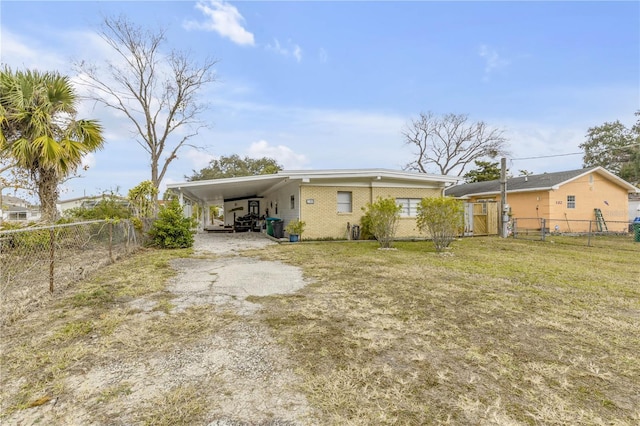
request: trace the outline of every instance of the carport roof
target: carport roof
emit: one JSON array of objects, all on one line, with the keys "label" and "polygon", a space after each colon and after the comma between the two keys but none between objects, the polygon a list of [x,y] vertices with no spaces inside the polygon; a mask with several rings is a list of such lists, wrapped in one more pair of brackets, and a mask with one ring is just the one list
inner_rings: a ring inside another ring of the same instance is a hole
[{"label": "carport roof", "polygon": [[298,181],[305,183],[322,181],[327,182],[336,181],[365,182],[382,181],[399,183],[426,184],[443,187],[454,184],[461,179],[457,177],[381,169],[348,169],[344,170],[289,170],[281,171],[276,174],[250,176],[176,183],[168,184],[166,189],[182,193],[190,199],[211,204],[220,204],[225,201],[258,197],[270,192],[291,181]]}]

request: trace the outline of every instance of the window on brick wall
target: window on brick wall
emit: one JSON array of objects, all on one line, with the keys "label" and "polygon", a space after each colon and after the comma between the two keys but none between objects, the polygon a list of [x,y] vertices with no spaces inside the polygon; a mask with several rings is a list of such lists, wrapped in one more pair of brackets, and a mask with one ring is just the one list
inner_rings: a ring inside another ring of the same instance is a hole
[{"label": "window on brick wall", "polygon": [[420,202],[420,199],[414,198],[396,198],[396,204],[402,208],[400,215],[402,217],[417,217],[417,208]]},{"label": "window on brick wall", "polygon": [[576,208],[576,200],[575,195],[568,195],[567,198],[567,208],[574,209]]},{"label": "window on brick wall", "polygon": [[352,213],[352,192],[342,191],[337,191],[337,209],[338,213]]}]

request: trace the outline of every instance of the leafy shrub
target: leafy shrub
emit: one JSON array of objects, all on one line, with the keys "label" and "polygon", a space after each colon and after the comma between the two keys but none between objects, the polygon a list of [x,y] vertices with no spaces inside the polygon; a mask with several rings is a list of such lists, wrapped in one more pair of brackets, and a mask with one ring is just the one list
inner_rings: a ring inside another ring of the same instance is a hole
[{"label": "leafy shrub", "polygon": [[[0,230],[6,231],[15,230],[23,230],[23,232],[19,232],[7,234],[3,239],[3,243],[8,247],[12,249],[14,253],[29,254],[48,251],[51,245],[51,229],[36,228],[32,229],[16,224],[12,224],[5,222]],[[56,240],[60,230],[54,230],[54,241]]]},{"label": "leafy shrub", "polygon": [[371,229],[371,217],[368,212],[364,212],[366,213],[360,218],[360,239],[366,240],[370,240],[375,239]]},{"label": "leafy shrub", "polygon": [[286,227],[285,230],[287,233],[301,236],[304,231],[305,225],[306,227],[306,222],[302,221],[298,219],[294,219],[289,222]]},{"label": "leafy shrub", "polygon": [[365,221],[367,227],[366,232],[374,236],[382,248],[390,248],[395,237],[402,207],[398,206],[394,198],[384,198],[378,197],[376,202],[367,204],[363,209],[367,218]]},{"label": "leafy shrub", "polygon": [[68,218],[73,218],[85,220],[119,219],[125,219],[131,217],[131,211],[126,203],[113,197],[106,196],[93,207],[79,207],[70,209],[65,212],[65,216]]},{"label": "leafy shrub", "polygon": [[420,231],[431,236],[437,252],[443,252],[451,243],[462,231],[464,225],[463,206],[462,202],[451,197],[431,197],[433,198],[423,198],[418,206],[416,223]]},{"label": "leafy shrub", "polygon": [[151,181],[147,180],[142,182],[128,192],[128,198],[131,203],[134,213],[136,217],[146,218],[155,217],[156,205],[156,199],[158,192],[158,190]]},{"label": "leafy shrub", "polygon": [[169,202],[165,207],[162,207],[158,215],[158,219],[154,222],[149,232],[149,235],[153,244],[161,248],[187,248],[193,246],[194,240],[192,228],[197,225],[194,219],[184,217],[183,210],[178,201],[174,199]]},{"label": "leafy shrub", "polygon": [[0,231],[6,231],[11,230],[20,229],[24,226],[19,223],[20,222],[2,221],[0,224]]}]

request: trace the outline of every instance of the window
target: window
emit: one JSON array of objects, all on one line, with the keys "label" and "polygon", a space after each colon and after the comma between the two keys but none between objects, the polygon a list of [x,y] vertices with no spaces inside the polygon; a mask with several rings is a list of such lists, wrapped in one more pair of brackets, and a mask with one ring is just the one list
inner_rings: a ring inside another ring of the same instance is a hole
[{"label": "window", "polygon": [[296,196],[292,195],[290,197],[290,209],[293,210],[295,209],[295,197]]},{"label": "window", "polygon": [[27,212],[9,212],[8,219],[11,220],[26,220],[27,218]]},{"label": "window", "polygon": [[568,195],[567,198],[567,208],[575,209],[576,208],[576,204],[575,195]]},{"label": "window", "polygon": [[337,209],[338,213],[352,213],[352,192],[338,191],[337,196]]},{"label": "window", "polygon": [[402,208],[400,215],[402,217],[417,217],[417,208],[421,200],[416,198],[396,198],[396,204]]}]

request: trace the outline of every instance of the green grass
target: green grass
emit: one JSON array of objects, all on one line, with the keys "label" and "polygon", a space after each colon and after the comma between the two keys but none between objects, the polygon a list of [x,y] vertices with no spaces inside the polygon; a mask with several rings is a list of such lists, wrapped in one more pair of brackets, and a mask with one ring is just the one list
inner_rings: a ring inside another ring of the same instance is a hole
[{"label": "green grass", "polygon": [[304,380],[304,390],[327,424],[561,424],[637,424],[640,420],[640,332],[640,268],[628,251],[490,238],[456,240],[446,255],[437,255],[429,242],[396,242],[394,251],[380,251],[375,243],[310,243],[272,248],[258,255],[299,265],[315,283],[296,295],[263,298],[265,319],[279,340],[288,347]]}]

